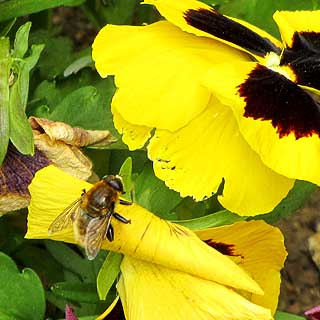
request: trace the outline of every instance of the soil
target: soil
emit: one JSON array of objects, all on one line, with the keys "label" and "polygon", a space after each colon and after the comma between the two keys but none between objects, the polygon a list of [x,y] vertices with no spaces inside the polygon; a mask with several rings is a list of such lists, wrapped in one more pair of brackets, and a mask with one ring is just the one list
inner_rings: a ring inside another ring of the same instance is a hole
[{"label": "soil", "polygon": [[73,41],[76,50],[84,49],[91,46],[95,37],[99,30],[92,25],[85,16],[80,8],[64,7],[60,7],[56,9],[55,8],[52,19],[52,24],[60,29],[61,35],[70,37]]},{"label": "soil", "polygon": [[[320,279],[319,272],[320,264],[316,265],[311,257],[319,252],[320,244],[318,229],[320,221],[320,189],[312,195],[309,201],[305,204],[304,208],[298,211],[292,216],[286,219],[280,221],[276,224],[282,231],[285,237],[285,242],[288,253],[288,257],[282,275],[282,282],[279,306],[280,310],[302,315],[304,311],[308,310],[312,307],[320,304]],[[315,248],[317,252],[310,251],[308,241],[312,236],[317,242],[318,246]]]},{"label": "soil", "polygon": [[[282,220],[276,224],[283,232],[288,253],[288,257],[282,273],[282,278],[281,293],[279,303],[279,310],[302,315],[307,310],[316,305],[320,305],[320,282],[319,269],[316,265],[312,259],[312,254],[309,248],[308,239],[316,234],[317,229],[320,224],[320,190],[317,190],[303,208],[287,219]],[[73,39],[76,49],[81,49],[90,46],[98,30],[90,24],[79,8],[59,8],[55,10],[53,17],[53,24],[61,28],[61,34],[69,36]],[[320,233],[318,233],[319,238],[319,255],[320,253]]]}]

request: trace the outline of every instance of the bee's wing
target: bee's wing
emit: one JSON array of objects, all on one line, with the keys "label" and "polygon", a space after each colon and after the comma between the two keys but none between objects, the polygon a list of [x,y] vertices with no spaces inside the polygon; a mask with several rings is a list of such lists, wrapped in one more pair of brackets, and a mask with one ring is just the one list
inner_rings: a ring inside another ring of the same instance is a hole
[{"label": "bee's wing", "polygon": [[80,197],[69,205],[52,223],[49,227],[48,230],[49,234],[51,234],[64,229],[70,225],[74,219],[74,215],[73,214],[77,215],[79,213],[79,209],[82,201],[82,197]]},{"label": "bee's wing", "polygon": [[101,247],[102,241],[105,238],[106,232],[110,225],[112,215],[111,213],[104,216],[100,217],[93,218],[88,224],[86,231],[85,244],[85,248],[86,254],[89,260],[93,260],[97,255]]}]

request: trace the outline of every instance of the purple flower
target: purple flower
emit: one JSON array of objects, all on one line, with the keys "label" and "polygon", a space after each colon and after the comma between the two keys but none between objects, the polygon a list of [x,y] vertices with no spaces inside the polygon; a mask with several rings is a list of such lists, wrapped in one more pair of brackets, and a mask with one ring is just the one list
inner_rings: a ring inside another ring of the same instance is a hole
[{"label": "purple flower", "polygon": [[305,312],[305,317],[306,315],[308,319],[313,320],[320,320],[320,305],[318,306],[316,306],[306,311]]},{"label": "purple flower", "polygon": [[78,320],[78,319],[75,314],[74,311],[74,309],[67,304],[66,306],[65,319],[66,320]]}]

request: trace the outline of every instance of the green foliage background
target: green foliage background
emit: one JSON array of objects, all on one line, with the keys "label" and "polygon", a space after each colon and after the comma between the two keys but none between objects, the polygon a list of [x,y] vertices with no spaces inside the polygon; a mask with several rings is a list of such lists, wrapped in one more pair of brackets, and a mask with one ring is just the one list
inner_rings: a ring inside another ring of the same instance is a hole
[{"label": "green foliage background", "polygon": [[[62,6],[74,6],[98,30],[107,23],[140,25],[159,20],[161,16],[150,6],[140,5],[138,0],[0,0],[0,98],[0,163],[4,158],[10,140],[22,154],[30,154],[34,152],[32,133],[26,118],[31,115],[64,122],[87,129],[108,129],[118,138],[118,142],[105,149],[84,149],[85,153],[93,160],[95,172],[101,177],[106,174],[120,173],[124,178],[127,195],[132,195],[134,201],[162,217],[195,229],[228,224],[245,219],[223,209],[214,197],[208,200],[196,203],[190,198],[182,199],[179,194],[167,188],[164,183],[154,176],[151,164],[143,150],[129,152],[114,128],[110,111],[110,103],[115,89],[112,77],[102,80],[94,69],[90,47],[75,50],[72,37],[63,34],[51,23],[55,8]],[[84,257],[82,249],[75,246],[51,241],[33,241],[23,239],[26,226],[26,214],[24,210],[0,218],[0,318],[5,320],[56,319],[63,318],[66,303],[74,306],[80,319],[93,319],[111,303],[116,295],[114,283],[118,277],[121,255],[102,251],[94,261],[89,261]],[[319,9],[319,2],[315,0],[306,1],[292,0],[242,0],[218,1],[204,0],[209,4],[219,9],[222,13],[248,21],[279,37],[272,15],[275,10]],[[271,223],[291,214],[301,206],[315,188],[313,184],[297,181],[295,187],[273,212],[257,217]],[[303,318],[283,313],[277,313],[276,320]],[[10,74],[15,74],[15,83],[10,83]]]}]

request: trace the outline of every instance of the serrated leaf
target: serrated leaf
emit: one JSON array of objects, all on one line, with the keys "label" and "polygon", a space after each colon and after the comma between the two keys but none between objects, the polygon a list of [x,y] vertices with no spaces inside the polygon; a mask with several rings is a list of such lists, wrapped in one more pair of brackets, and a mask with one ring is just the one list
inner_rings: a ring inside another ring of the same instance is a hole
[{"label": "serrated leaf", "polygon": [[0,143],[0,165],[1,165],[6,154],[8,144],[9,140],[9,92],[10,94],[9,87],[9,78],[11,65],[10,48],[9,38],[0,38],[0,134],[1,138]]},{"label": "serrated leaf", "polygon": [[96,303],[99,299],[96,289],[95,283],[72,282],[61,282],[55,284],[51,287],[51,291],[57,296],[65,298],[65,299],[77,302],[92,303]]},{"label": "serrated leaf", "polygon": [[[10,317],[8,319],[23,320],[43,320],[45,311],[45,297],[43,288],[40,280],[36,273],[30,269],[27,268],[20,272],[12,259],[8,256],[0,252],[0,315],[3,314]],[[5,316],[0,318],[6,320]]]},{"label": "serrated leaf", "polygon": [[82,4],[86,0],[9,0],[0,3],[0,21],[5,21],[17,17],[25,16],[26,15],[48,9],[64,5],[73,6]]},{"label": "serrated leaf", "polygon": [[223,210],[218,212],[201,217],[193,219],[187,220],[178,220],[172,221],[193,230],[198,230],[212,227],[216,227],[224,225],[232,224],[238,221],[241,221],[246,219],[246,217],[240,216],[237,215],[226,210]]},{"label": "serrated leaf", "polygon": [[280,202],[280,204],[270,213],[254,217],[254,219],[262,219],[269,223],[273,223],[280,219],[290,215],[303,206],[305,202],[310,196],[317,188],[317,186],[309,182],[296,180],[294,187],[289,192],[288,196]]},{"label": "serrated leaf", "polygon": [[168,188],[163,181],[157,178],[154,174],[151,163],[147,163],[141,173],[134,182],[134,201],[138,204],[163,218],[172,220],[176,219],[176,215],[172,211],[182,200],[178,193]]},{"label": "serrated leaf", "polygon": [[[31,26],[31,22],[26,23],[20,27],[16,33],[14,44],[14,47],[12,57],[22,59],[27,51],[28,49],[28,44],[29,34]],[[1,5],[0,3],[0,7],[1,9]]]},{"label": "serrated leaf", "polygon": [[304,320],[307,318],[299,316],[292,314],[284,312],[277,311],[279,312],[276,312],[275,316],[275,320]]},{"label": "serrated leaf", "polygon": [[97,289],[99,297],[101,300],[105,300],[108,293],[113,284],[117,277],[120,272],[120,265],[123,258],[123,255],[119,253],[110,251],[103,264],[99,272],[97,279]]}]

